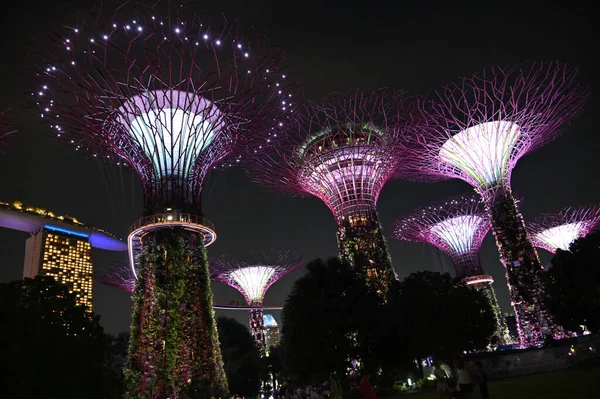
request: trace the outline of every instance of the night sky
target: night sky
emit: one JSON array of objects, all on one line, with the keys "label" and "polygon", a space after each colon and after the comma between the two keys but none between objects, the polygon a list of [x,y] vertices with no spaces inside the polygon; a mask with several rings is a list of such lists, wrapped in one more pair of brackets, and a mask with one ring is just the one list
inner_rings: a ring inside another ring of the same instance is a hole
[{"label": "night sky", "polygon": [[[222,0],[216,10],[268,34],[271,43],[284,48],[298,74],[307,98],[316,101],[329,92],[360,88],[366,90],[387,87],[424,95],[455,79],[489,66],[529,60],[559,60],[580,67],[583,79],[591,86],[592,94],[583,114],[571,123],[559,139],[520,160],[512,177],[513,191],[522,198],[521,209],[526,219],[571,205],[598,202],[600,195],[598,160],[600,139],[595,122],[598,113],[600,88],[596,44],[596,11],[571,1],[559,6],[540,1],[457,2],[361,1],[305,1],[301,2]],[[53,23],[71,25],[78,9],[88,9],[95,3],[89,0],[41,4],[21,2],[3,8],[1,29],[0,103],[13,108],[13,122],[19,130],[0,157],[0,201],[11,202],[15,199],[62,214],[69,214],[90,225],[101,227],[125,239],[131,224],[141,216],[141,188],[131,171],[102,166],[76,153],[63,142],[56,141],[47,128],[38,122],[38,113],[22,106],[32,88],[37,56],[46,29]],[[291,198],[270,192],[248,180],[239,168],[209,175],[202,198],[204,214],[215,223],[219,239],[208,249],[211,256],[240,250],[278,248],[295,250],[309,259],[336,256],[335,222],[328,208],[316,198]],[[381,223],[388,237],[393,264],[401,278],[417,270],[447,271],[451,262],[431,246],[396,241],[389,237],[394,220],[418,206],[472,190],[469,185],[457,179],[433,184],[392,181],[385,186],[378,204]],[[116,289],[94,285],[95,308],[107,332],[115,333],[129,329],[131,303],[128,294]],[[0,282],[22,278],[26,234],[0,229]],[[482,259],[484,270],[496,278],[496,292],[504,311],[509,311],[508,292],[492,234],[483,242]],[[303,272],[299,271],[275,284],[267,294],[265,304],[282,304],[292,285]],[[125,253],[93,252],[95,267],[104,268],[126,259]],[[213,282],[213,292],[219,302],[244,299],[230,288]],[[218,315],[234,316],[247,323],[247,312],[217,311]],[[214,3],[199,1],[206,9],[214,9]],[[549,262],[549,254],[540,249],[542,261]],[[107,0],[105,7],[119,3]]]}]

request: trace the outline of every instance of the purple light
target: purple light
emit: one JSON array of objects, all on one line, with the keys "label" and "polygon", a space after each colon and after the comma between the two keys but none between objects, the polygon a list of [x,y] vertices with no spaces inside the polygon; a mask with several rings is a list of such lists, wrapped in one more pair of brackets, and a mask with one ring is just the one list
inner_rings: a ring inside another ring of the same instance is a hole
[{"label": "purple light", "polygon": [[571,243],[577,239],[585,236],[600,224],[600,205],[592,205],[590,206],[568,207],[555,214],[545,214],[535,219],[527,226],[535,246],[545,249],[552,253],[556,253],[557,249],[568,250]]},{"label": "purple light", "polygon": [[[379,292],[385,292],[387,281],[395,278],[375,208],[379,195],[386,182],[395,176],[402,160],[399,143],[401,136],[412,125],[412,119],[403,111],[409,103],[403,93],[390,93],[380,90],[367,95],[361,91],[329,95],[319,104],[307,105],[297,116],[297,120],[290,124],[281,132],[284,137],[276,146],[269,146],[266,156],[260,155],[250,159],[249,175],[253,180],[288,194],[305,196],[312,195],[322,200],[332,212],[338,225],[338,241],[342,258],[366,272],[373,286]],[[353,246],[350,241],[360,243]],[[358,258],[361,265],[355,265]]]},{"label": "purple light", "polygon": [[451,198],[447,200],[414,210],[408,215],[396,221],[393,234],[394,238],[405,241],[418,242],[426,242],[438,248],[451,258],[458,276],[464,278],[484,274],[479,258],[479,253],[483,240],[489,231],[491,226],[484,206],[479,197],[474,195],[465,195]]},{"label": "purple light", "polygon": [[264,328],[263,309],[264,296],[271,285],[284,276],[303,267],[304,263],[302,258],[290,251],[269,252],[252,252],[243,256],[226,256],[211,261],[211,269],[212,279],[226,284],[238,290],[245,298],[247,305],[251,305],[249,323],[251,332],[262,352],[266,349],[266,340]]},{"label": "purple light", "polygon": [[525,67],[515,66],[504,69],[496,68],[462,79],[441,89],[432,101],[426,99],[420,103],[421,113],[428,120],[427,124],[420,125],[404,144],[406,149],[401,176],[418,180],[430,181],[458,178],[470,183],[482,197],[490,219],[502,262],[506,269],[511,298],[518,324],[521,347],[541,346],[547,333],[556,335],[556,329],[546,314],[542,300],[541,267],[537,253],[529,237],[523,220],[511,191],[510,180],[512,171],[521,157],[551,141],[559,134],[564,123],[581,112],[589,91],[579,84],[576,70],[557,64],[539,64]]},{"label": "purple light", "polygon": [[210,264],[212,279],[226,284],[238,290],[244,297],[248,304],[262,306],[265,293],[272,284],[286,275],[303,267],[305,263],[301,257],[290,251],[263,251],[261,252],[251,252],[245,255],[225,256],[212,260]]}]

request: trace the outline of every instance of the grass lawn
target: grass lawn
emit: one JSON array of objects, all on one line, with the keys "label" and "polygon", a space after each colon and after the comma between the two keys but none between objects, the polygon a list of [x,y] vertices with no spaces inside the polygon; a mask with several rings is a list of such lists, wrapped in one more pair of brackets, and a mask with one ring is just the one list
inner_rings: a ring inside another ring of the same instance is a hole
[{"label": "grass lawn", "polygon": [[[575,370],[569,370],[514,378],[490,383],[489,390],[491,399],[564,399],[596,399],[600,398],[600,368],[597,367],[592,369],[584,370],[579,369]],[[428,392],[402,395],[402,399],[431,399],[438,398],[437,392]]]}]

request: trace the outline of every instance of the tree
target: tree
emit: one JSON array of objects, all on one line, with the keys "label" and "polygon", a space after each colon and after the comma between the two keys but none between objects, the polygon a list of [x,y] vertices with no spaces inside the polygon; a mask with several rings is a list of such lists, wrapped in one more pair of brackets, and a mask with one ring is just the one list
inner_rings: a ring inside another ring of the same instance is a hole
[{"label": "tree", "polygon": [[408,346],[410,356],[414,359],[422,359],[430,355],[446,358],[462,353],[466,350],[484,349],[490,342],[495,334],[495,321],[493,311],[483,294],[462,284],[459,279],[452,279],[450,275],[427,271],[412,274],[394,286],[388,300],[390,311],[396,314],[389,316],[402,326],[400,333]]},{"label": "tree", "polygon": [[584,324],[591,332],[600,332],[600,231],[595,231],[585,237],[578,239],[571,244],[568,251],[558,250],[551,262],[552,266],[546,273],[545,280],[545,304],[557,323],[572,331],[576,331]]},{"label": "tree", "polygon": [[259,351],[252,336],[246,327],[236,320],[231,318],[223,317],[217,318],[217,325],[225,371],[229,384],[229,389],[231,394],[236,394],[245,397],[256,397],[260,389],[260,383],[262,372],[262,364]]},{"label": "tree", "polygon": [[118,390],[119,384],[112,383],[118,379],[107,364],[107,348],[108,340],[99,324],[99,317],[86,312],[84,308],[76,305],[75,296],[69,292],[67,287],[56,282],[52,277],[39,277],[0,284],[0,322],[3,327],[0,331],[0,363],[8,366],[1,375],[7,380],[0,385],[3,397],[22,398],[68,399],[73,398],[115,398],[120,396]]},{"label": "tree", "polygon": [[303,383],[315,383],[325,381],[331,372],[337,371],[343,375],[352,360],[363,360],[360,355],[370,360],[371,341],[370,336],[378,319],[368,310],[374,310],[379,302],[377,295],[369,290],[364,280],[346,263],[332,257],[324,263],[320,258],[311,262],[306,266],[307,274],[296,281],[285,302],[283,311],[282,344],[284,363],[289,376]]}]

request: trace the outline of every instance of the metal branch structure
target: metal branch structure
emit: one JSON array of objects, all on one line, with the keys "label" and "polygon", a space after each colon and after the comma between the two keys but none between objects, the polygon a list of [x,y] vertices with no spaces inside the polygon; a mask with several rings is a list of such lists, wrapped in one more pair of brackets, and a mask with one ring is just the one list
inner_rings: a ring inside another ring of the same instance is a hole
[{"label": "metal branch structure", "polygon": [[15,133],[15,130],[10,126],[4,123],[6,118],[5,114],[11,110],[4,110],[0,111],[0,112],[0,149],[5,145],[8,138],[11,134]]},{"label": "metal branch structure", "polygon": [[511,342],[505,319],[498,304],[495,292],[492,286],[493,280],[492,276],[485,274],[481,265],[479,254],[483,240],[491,228],[489,217],[479,196],[472,194],[453,197],[447,200],[414,210],[408,215],[398,219],[395,224],[393,235],[396,239],[412,242],[426,242],[436,247],[446,254],[452,260],[457,276],[461,278],[464,283],[480,291],[486,296],[494,312],[496,320],[498,342],[503,345]]},{"label": "metal branch structure", "polygon": [[291,107],[289,87],[280,55],[238,30],[237,23],[227,23],[224,17],[203,18],[191,8],[163,0],[152,3],[125,1],[113,14],[97,8],[86,14],[73,26],[55,35],[56,48],[51,49],[39,74],[39,85],[32,94],[42,118],[58,138],[64,138],[79,151],[88,151],[91,156],[130,166],[137,173],[144,190],[144,217],[133,225],[128,241],[132,271],[137,276],[128,363],[125,368],[129,396],[161,398],[199,395],[225,397],[227,389],[214,317],[205,247],[216,240],[215,227],[201,215],[200,195],[207,172],[217,167],[238,162],[243,154],[270,141],[284,125]]},{"label": "metal branch structure", "polygon": [[534,245],[539,248],[542,248],[554,254],[558,249],[565,250],[569,250],[570,244],[577,239],[585,236],[600,225],[600,205],[596,204],[588,206],[578,206],[568,207],[555,214],[544,214],[528,223],[528,229]]},{"label": "metal branch structure", "polygon": [[376,204],[384,184],[396,174],[400,162],[398,141],[403,131],[402,127],[410,123],[409,113],[402,112],[409,102],[403,94],[380,90],[369,94],[359,91],[329,95],[319,104],[307,104],[297,115],[296,124],[288,130],[285,138],[268,153],[252,159],[248,168],[250,177],[259,183],[284,193],[302,196],[312,195],[323,201],[333,213],[338,226],[337,236],[341,258],[354,266],[365,278],[374,290],[385,296],[388,284],[395,276],[376,210]]},{"label": "metal branch structure", "polygon": [[251,307],[249,320],[250,330],[262,354],[266,353],[266,339],[263,321],[263,303],[265,294],[271,285],[283,277],[303,267],[305,263],[302,257],[290,251],[263,251],[254,252],[244,255],[224,256],[211,261],[210,263],[212,279],[228,285],[239,291],[244,297],[247,305]]},{"label": "metal branch structure", "polygon": [[491,221],[501,260],[506,269],[511,299],[518,325],[520,345],[524,347],[539,346],[554,330],[546,315],[542,302],[540,276],[542,269],[537,253],[527,233],[524,222],[511,191],[510,178],[513,168],[521,157],[551,141],[560,133],[562,125],[582,111],[588,92],[578,81],[577,70],[558,64],[539,64],[504,68],[494,68],[471,77],[463,78],[441,90],[433,101],[423,101],[422,113],[429,119],[429,126],[424,126],[406,143],[407,149],[404,177],[428,181],[452,178],[458,178],[470,183],[482,197]]}]

